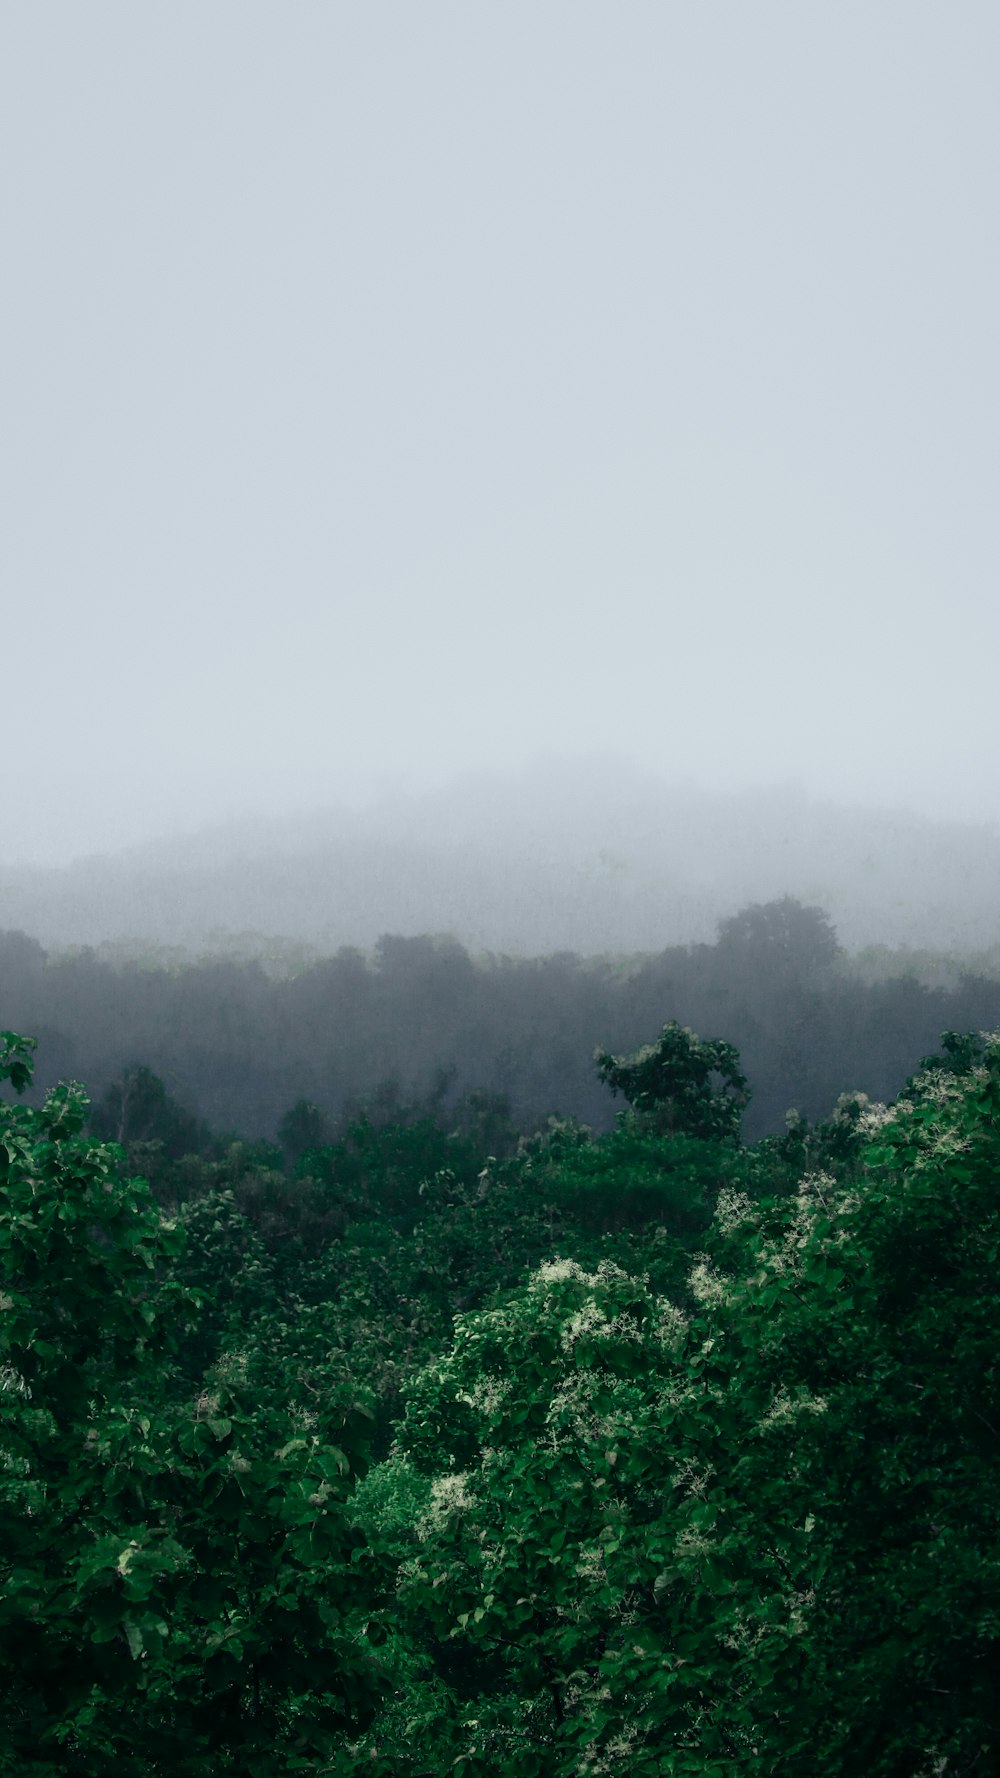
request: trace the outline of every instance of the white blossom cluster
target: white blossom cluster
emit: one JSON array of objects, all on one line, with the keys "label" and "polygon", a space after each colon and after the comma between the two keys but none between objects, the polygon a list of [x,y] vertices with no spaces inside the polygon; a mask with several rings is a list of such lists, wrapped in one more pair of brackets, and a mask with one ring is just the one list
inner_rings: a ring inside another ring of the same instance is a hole
[{"label": "white blossom cluster", "polygon": [[511,1392],[511,1383],[509,1379],[504,1379],[493,1373],[487,1373],[480,1377],[470,1388],[457,1392],[456,1399],[464,1403],[488,1420],[495,1419]]},{"label": "white blossom cluster", "polygon": [[607,1580],[606,1554],[603,1545],[596,1542],[581,1545],[578,1549],[575,1570],[577,1576],[587,1585],[602,1586]]},{"label": "white blossom cluster", "polygon": [[633,1282],[628,1274],[614,1262],[602,1260],[594,1273],[586,1273],[576,1260],[558,1257],[540,1265],[529,1280],[529,1289],[533,1295],[547,1295],[551,1285],[573,1280],[592,1291],[622,1283]]},{"label": "white blossom cluster", "polygon": [[[633,1434],[632,1401],[622,1384],[615,1389],[615,1379],[603,1372],[590,1370],[571,1373],[554,1392],[545,1423],[554,1433],[561,1428],[567,1429],[574,1441],[580,1444],[606,1444]],[[609,1386],[613,1392],[612,1411],[608,1411]]]},{"label": "white blossom cluster", "polygon": [[675,1488],[683,1488],[687,1494],[703,1498],[715,1473],[714,1467],[703,1469],[690,1460],[671,1474],[670,1483]]},{"label": "white blossom cluster", "polygon": [[893,1113],[884,1103],[871,1101],[861,1113],[858,1120],[858,1131],[867,1138],[876,1137],[883,1127],[893,1121]]},{"label": "white blossom cluster", "polygon": [[547,1285],[574,1280],[583,1283],[594,1283],[593,1277],[585,1273],[577,1261],[571,1259],[558,1257],[539,1266],[531,1278],[529,1286],[536,1294]]},{"label": "white blossom cluster", "polygon": [[584,1335],[600,1333],[609,1334],[612,1325],[592,1297],[578,1309],[566,1324],[562,1331],[560,1343],[564,1351],[570,1351]]},{"label": "white blossom cluster", "polygon": [[775,1425],[792,1422],[799,1416],[807,1414],[819,1415],[828,1412],[828,1403],[825,1397],[811,1395],[803,1390],[799,1390],[794,1397],[789,1392],[786,1386],[782,1385],[776,1393],[770,1406],[763,1416],[760,1423],[762,1427],[771,1427]]},{"label": "white blossom cluster", "polygon": [[729,1295],[724,1280],[711,1266],[706,1256],[702,1255],[697,1257],[688,1279],[689,1287],[696,1301],[704,1307],[719,1307],[727,1301]]},{"label": "white blossom cluster", "polygon": [[667,1353],[677,1356],[688,1334],[689,1320],[680,1308],[665,1298],[657,1298],[655,1305],[656,1313],[652,1331],[657,1342]]},{"label": "white blossom cluster", "polygon": [[416,1529],[418,1538],[423,1541],[443,1531],[455,1514],[471,1510],[479,1503],[469,1486],[470,1477],[467,1471],[442,1475],[434,1479],[431,1486],[429,1503],[426,1512],[417,1520]]},{"label": "white blossom cluster", "polygon": [[729,1234],[751,1217],[753,1206],[747,1193],[730,1188],[724,1188],[719,1194],[715,1208],[714,1219],[722,1234]]},{"label": "white blossom cluster", "polygon": [[31,1397],[31,1390],[22,1374],[9,1364],[4,1364],[0,1369],[0,1393],[11,1393],[26,1399]]}]

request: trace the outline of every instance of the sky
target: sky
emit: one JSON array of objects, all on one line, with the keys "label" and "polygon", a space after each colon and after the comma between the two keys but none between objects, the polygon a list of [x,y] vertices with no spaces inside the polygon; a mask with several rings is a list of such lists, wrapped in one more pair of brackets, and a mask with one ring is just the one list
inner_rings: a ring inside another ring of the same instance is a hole
[{"label": "sky", "polygon": [[0,12],[0,658],[4,743],[0,860],[55,861],[246,813],[279,813],[439,784],[468,770],[607,756],[707,789],[794,782],[815,796],[1000,820],[1000,538],[998,534],[1000,13],[993,0],[842,0],[828,6],[793,0],[420,0],[176,0],[159,8],[122,0],[22,0]]}]

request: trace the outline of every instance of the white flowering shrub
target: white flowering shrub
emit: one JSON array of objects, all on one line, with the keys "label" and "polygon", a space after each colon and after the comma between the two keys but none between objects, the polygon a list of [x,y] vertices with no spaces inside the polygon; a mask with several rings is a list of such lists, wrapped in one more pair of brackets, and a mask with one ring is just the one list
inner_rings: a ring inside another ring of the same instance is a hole
[{"label": "white flowering shrub", "polygon": [[1000,1756],[1000,1470],[1000,1040],[926,1068],[894,1106],[863,1118],[855,1167],[843,1177],[813,1169],[787,1194],[758,1200],[729,1186],[719,1194],[711,1237],[690,1270],[684,1302],[670,1303],[619,1266],[553,1259],[497,1308],[458,1320],[452,1349],[417,1380],[389,1471],[411,1506],[394,1521],[395,1621],[408,1627],[412,1680],[398,1692],[398,1713],[437,1698],[437,1740],[370,1765],[377,1778],[451,1770],[459,1778],[733,1778],[917,1778],[917,1774],[993,1771]]}]

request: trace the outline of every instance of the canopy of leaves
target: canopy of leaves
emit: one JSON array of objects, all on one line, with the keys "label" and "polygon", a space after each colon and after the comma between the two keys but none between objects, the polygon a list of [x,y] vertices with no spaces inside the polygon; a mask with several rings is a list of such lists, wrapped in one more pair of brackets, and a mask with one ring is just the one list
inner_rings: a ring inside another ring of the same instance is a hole
[{"label": "canopy of leaves", "polygon": [[743,1111],[749,1100],[748,1083],[740,1068],[738,1050],[723,1040],[705,1040],[673,1020],[664,1026],[659,1038],[626,1058],[598,1050],[595,1057],[598,1075],[616,1093],[621,1092],[632,1107],[652,1121],[657,1129],[705,1138],[737,1137]]},{"label": "canopy of leaves", "polygon": [[758,1204],[732,1190],[719,1198],[709,1252],[692,1267],[684,1308],[608,1264],[588,1273],[572,1260],[549,1262],[500,1307],[460,1320],[451,1350],[414,1382],[396,1454],[365,1483],[360,1504],[395,1549],[399,1579],[393,1624],[406,1649],[397,1655],[402,1709],[418,1694],[436,1698],[436,1743],[381,1771],[585,1775],[624,1770],[646,1777],[836,1778],[993,1771],[1000,1746],[1000,1485],[995,1455],[1000,1415],[1000,1037],[926,1068],[894,1108],[864,1113],[861,1156],[852,1180],[807,1175],[795,1195]]},{"label": "canopy of leaves", "polygon": [[[365,1459],[366,1416],[348,1402],[325,1398],[306,1413],[294,1401],[260,1398],[238,1351],[216,1366],[194,1399],[176,1397],[170,1364],[179,1334],[198,1305],[170,1276],[183,1242],[180,1228],[162,1219],[144,1181],[124,1176],[121,1150],[85,1137],[86,1099],[76,1087],[50,1091],[40,1110],[0,1103],[0,1654],[0,1771],[99,1777],[106,1773],[248,1774],[255,1778],[327,1757],[346,1723],[365,1720],[379,1689],[376,1665],[351,1616],[365,1596],[367,1558],[348,1511],[347,1500]],[[17,1090],[29,1085],[29,1046],[4,1033],[0,1070]]]},{"label": "canopy of leaves", "polygon": [[[159,1207],[118,1146],[88,1138],[83,1093],[60,1085],[39,1106],[0,1104],[0,1775],[71,1778],[371,1773],[373,1778],[732,1778],[921,1778],[993,1772],[1000,1750],[1000,1363],[1000,1037],[949,1034],[889,1109],[845,1093],[828,1119],[748,1148],[735,1140],[745,1083],[735,1049],[674,1025],[637,1056],[602,1055],[605,1077],[633,1106],[606,1137],[556,1119],[510,1154],[502,1103],[484,1097],[461,1129],[395,1096],[310,1150],[301,1141],[326,1132],[301,1102],[289,1130],[293,1177],[269,1145],[230,1141],[162,1164]],[[32,1044],[0,1033],[0,1075],[17,1094],[30,1088]],[[365,1470],[372,1430],[380,1460]]]}]

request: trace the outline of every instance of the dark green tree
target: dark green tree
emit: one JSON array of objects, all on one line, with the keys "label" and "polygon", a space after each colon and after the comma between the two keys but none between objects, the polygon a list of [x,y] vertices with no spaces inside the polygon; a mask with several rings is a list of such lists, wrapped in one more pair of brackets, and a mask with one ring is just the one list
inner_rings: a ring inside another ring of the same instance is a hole
[{"label": "dark green tree", "polygon": [[126,1148],[138,1143],[160,1143],[166,1158],[172,1161],[204,1149],[209,1139],[208,1128],[169,1093],[163,1080],[145,1065],[133,1065],[125,1070],[90,1110],[89,1124],[91,1132],[100,1139],[113,1141]]},{"label": "dark green tree", "polygon": [[750,1098],[748,1084],[739,1066],[737,1049],[722,1040],[705,1040],[673,1020],[664,1026],[659,1038],[627,1057],[615,1056],[599,1049],[595,1054],[598,1076],[616,1093],[621,1092],[631,1106],[659,1131],[714,1139],[738,1136],[742,1113]]},{"label": "dark green tree", "polygon": [[952,1065],[928,1066],[893,1107],[864,1109],[854,1177],[806,1174],[794,1195],[754,1202],[736,1190],[719,1198],[709,1256],[694,1263],[683,1310],[615,1267],[551,1261],[497,1307],[459,1320],[451,1349],[414,1381],[397,1451],[364,1485],[362,1503],[399,1552],[399,1719],[434,1699],[425,1742],[375,1773],[579,1778],[626,1769],[635,1778],[832,1778],[994,1773],[1000,1752],[1000,1502],[995,1448],[1000,1424],[1000,1195],[1000,1036],[946,1046]]},{"label": "dark green tree", "polygon": [[284,1115],[278,1125],[278,1139],[282,1152],[290,1166],[294,1167],[308,1151],[322,1147],[330,1142],[332,1135],[328,1120],[319,1107],[306,1099],[299,1099]]},{"label": "dark green tree", "polygon": [[[184,1236],[159,1213],[144,1181],[124,1175],[121,1149],[85,1136],[87,1101],[79,1088],[60,1085],[38,1110],[0,1102],[0,1763],[2,1778],[166,1774],[204,1778],[220,1773],[260,1778],[332,1757],[346,1724],[363,1720],[379,1688],[373,1659],[351,1616],[366,1600],[365,1553],[352,1526],[348,1498],[363,1466],[369,1419],[362,1411],[331,1394],[302,1405],[286,1372],[262,1392],[246,1351],[232,1346],[205,1378],[194,1399],[178,1399],[173,1367],[176,1341],[199,1307],[171,1278]],[[0,1077],[21,1093],[31,1081],[31,1045],[9,1033],[0,1035]]]}]

